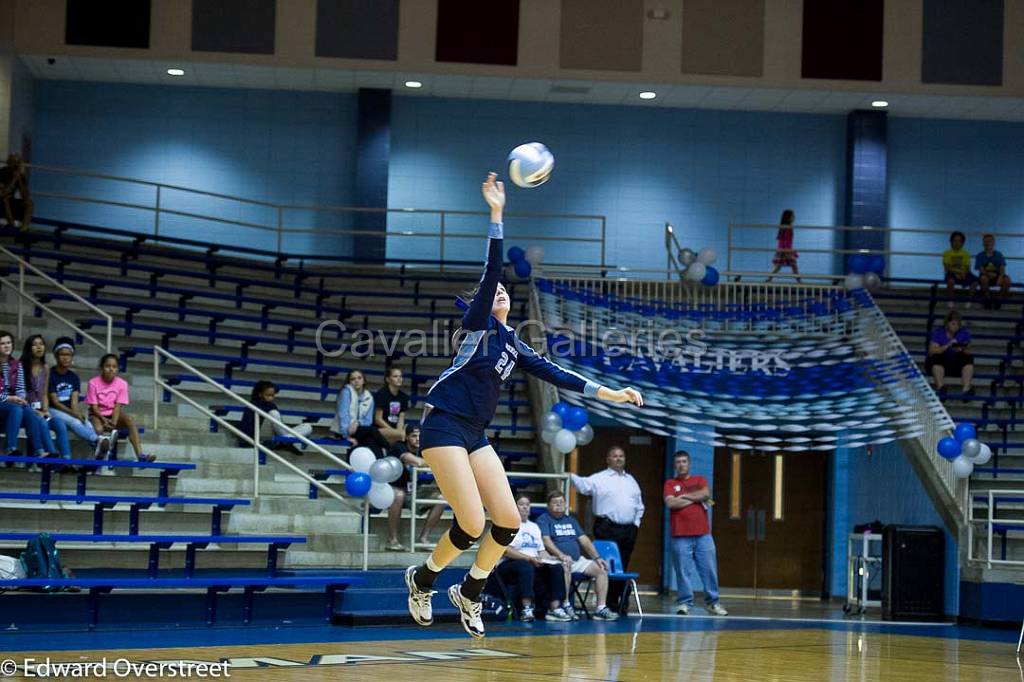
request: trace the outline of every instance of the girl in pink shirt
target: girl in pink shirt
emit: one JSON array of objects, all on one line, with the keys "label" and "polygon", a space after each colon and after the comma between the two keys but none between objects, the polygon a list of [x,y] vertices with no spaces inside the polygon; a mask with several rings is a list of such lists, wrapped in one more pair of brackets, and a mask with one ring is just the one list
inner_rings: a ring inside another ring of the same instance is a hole
[{"label": "girl in pink shirt", "polygon": [[89,419],[100,436],[99,455],[100,460],[109,451],[113,459],[116,455],[116,437],[119,429],[126,429],[132,446],[139,461],[149,462],[155,460],[155,456],[143,454],[138,428],[133,419],[125,409],[129,403],[129,395],[127,382],[118,376],[118,361],[116,355],[108,354],[102,357],[100,363],[100,375],[91,379],[87,384],[86,402],[89,407]]}]

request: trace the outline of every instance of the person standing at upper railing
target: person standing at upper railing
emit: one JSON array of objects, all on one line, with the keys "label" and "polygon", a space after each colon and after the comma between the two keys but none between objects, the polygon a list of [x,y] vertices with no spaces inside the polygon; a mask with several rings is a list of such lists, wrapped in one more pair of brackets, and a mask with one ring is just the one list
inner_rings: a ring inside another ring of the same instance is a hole
[{"label": "person standing at upper railing", "polygon": [[[785,209],[780,218],[780,226],[777,233],[777,248],[773,260],[774,268],[771,275],[777,274],[784,265],[790,267],[795,275],[799,275],[797,261],[799,253],[793,247],[795,212],[791,209]],[[773,278],[770,276],[767,281],[771,282]],[[802,281],[797,277],[796,282]]]},{"label": "person standing at upper railing", "polygon": [[34,204],[29,195],[28,185],[24,169],[24,164],[20,156],[16,154],[10,154],[4,167],[0,168],[0,202],[3,208],[2,216],[11,227],[15,226],[16,221],[20,221],[20,230],[27,230],[30,226],[31,219],[34,211]]}]

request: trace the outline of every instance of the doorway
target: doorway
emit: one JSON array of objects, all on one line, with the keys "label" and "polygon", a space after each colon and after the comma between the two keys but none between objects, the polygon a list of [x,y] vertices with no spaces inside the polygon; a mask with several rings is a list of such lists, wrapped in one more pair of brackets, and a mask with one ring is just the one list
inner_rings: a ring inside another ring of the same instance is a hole
[{"label": "doorway", "polygon": [[[595,436],[591,443],[578,449],[578,475],[585,476],[607,469],[606,458],[608,449],[613,445],[622,446],[626,454],[626,471],[636,479],[641,489],[645,510],[628,570],[639,572],[638,586],[659,589],[662,578],[662,493],[664,478],[666,443],[664,438],[636,428],[618,427],[595,427]],[[593,538],[593,517],[590,497],[576,495],[577,507],[575,514],[589,536]]]},{"label": "doorway", "polygon": [[822,596],[825,586],[825,558],[827,456],[820,453],[742,451],[719,447],[715,453],[714,486],[715,506],[713,531],[718,553],[719,581],[722,588],[756,596]]}]

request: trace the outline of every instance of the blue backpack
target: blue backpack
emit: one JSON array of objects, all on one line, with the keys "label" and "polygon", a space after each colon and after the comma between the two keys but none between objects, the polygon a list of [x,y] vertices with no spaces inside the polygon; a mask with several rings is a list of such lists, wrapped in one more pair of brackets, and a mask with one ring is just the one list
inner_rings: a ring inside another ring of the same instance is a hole
[{"label": "blue backpack", "polygon": [[[25,571],[26,578],[51,578],[62,579],[66,577],[60,561],[59,553],[52,538],[46,533],[42,533],[28,541],[26,549],[19,558]],[[42,591],[53,592],[60,591],[64,588],[47,586]]]}]

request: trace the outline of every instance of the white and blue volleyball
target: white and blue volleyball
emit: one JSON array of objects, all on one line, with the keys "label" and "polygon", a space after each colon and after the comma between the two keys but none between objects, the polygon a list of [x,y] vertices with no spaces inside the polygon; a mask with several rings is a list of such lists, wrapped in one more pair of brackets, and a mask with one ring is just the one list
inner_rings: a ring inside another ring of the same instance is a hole
[{"label": "white and blue volleyball", "polygon": [[536,187],[544,183],[549,179],[554,166],[554,158],[551,152],[544,144],[537,142],[530,142],[518,146],[511,151],[508,158],[508,171],[509,177],[514,184],[523,188],[531,188]]}]

